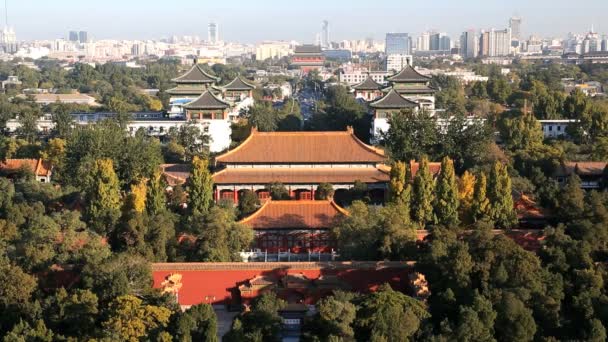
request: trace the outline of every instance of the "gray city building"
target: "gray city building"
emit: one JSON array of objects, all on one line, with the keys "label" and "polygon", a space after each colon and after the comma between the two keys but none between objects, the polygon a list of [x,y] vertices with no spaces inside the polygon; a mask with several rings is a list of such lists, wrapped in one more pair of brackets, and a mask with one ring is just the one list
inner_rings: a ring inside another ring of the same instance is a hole
[{"label": "gray city building", "polygon": [[88,33],[85,31],[80,31],[78,34],[78,41],[81,43],[87,43],[88,41]]},{"label": "gray city building", "polygon": [[219,35],[218,24],[213,22],[210,22],[208,26],[208,42],[212,44],[214,44],[218,43],[219,39]]},{"label": "gray city building", "polygon": [[385,47],[385,51],[386,55],[392,55],[396,54],[403,55],[411,55],[411,47],[412,45],[411,38],[408,33],[387,33],[386,36]]},{"label": "gray city building", "polygon": [[478,56],[479,48],[479,42],[477,34],[475,30],[470,30],[463,32],[460,41],[460,51],[463,58],[475,58]]},{"label": "gray city building", "polygon": [[509,26],[511,30],[511,36],[513,40],[518,40],[518,41],[522,39],[521,34],[521,29],[522,19],[519,17],[511,17],[509,21]]},{"label": "gray city building", "polygon": [[78,42],[79,40],[79,36],[77,31],[69,31],[69,41],[74,42]]}]

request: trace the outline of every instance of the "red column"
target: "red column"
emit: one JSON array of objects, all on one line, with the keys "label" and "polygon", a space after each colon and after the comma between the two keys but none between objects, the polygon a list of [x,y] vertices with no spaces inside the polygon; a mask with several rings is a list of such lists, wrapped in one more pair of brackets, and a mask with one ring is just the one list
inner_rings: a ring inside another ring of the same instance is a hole
[{"label": "red column", "polygon": [[236,205],[238,202],[238,193],[236,187],[232,188],[234,189],[233,194],[233,200]]},{"label": "red column", "polygon": [[217,188],[214,189],[213,197],[214,195],[214,199],[216,203],[219,202],[219,192]]},{"label": "red column", "polygon": [[315,198],[315,193],[314,186],[311,186],[311,200],[313,200],[314,202]]}]

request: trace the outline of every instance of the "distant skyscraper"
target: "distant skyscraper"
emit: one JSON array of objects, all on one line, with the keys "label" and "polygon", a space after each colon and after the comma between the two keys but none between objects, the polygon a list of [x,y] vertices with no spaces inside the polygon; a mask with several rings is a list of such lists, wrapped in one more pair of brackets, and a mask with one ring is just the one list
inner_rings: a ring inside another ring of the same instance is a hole
[{"label": "distant skyscraper", "polygon": [[498,30],[482,31],[479,41],[479,54],[482,56],[488,56],[492,57],[501,56],[508,56],[511,52],[511,40],[512,40],[510,28],[502,30]]},{"label": "distant skyscraper", "polygon": [[78,41],[81,43],[87,43],[88,41],[88,33],[85,31],[80,31],[78,34]]},{"label": "distant skyscraper", "polygon": [[518,40],[518,41],[522,39],[521,34],[521,29],[522,19],[519,17],[511,17],[509,21],[509,26],[511,30],[511,35],[513,40]]},{"label": "distant skyscraper", "polygon": [[460,42],[460,47],[461,55],[465,58],[476,58],[478,54],[478,43],[479,43],[476,32],[475,30],[470,30],[463,32]]},{"label": "distant skyscraper", "polygon": [[2,51],[6,53],[15,53],[18,49],[16,37],[16,33],[12,27],[5,27],[0,33],[0,42]]},{"label": "distant skyscraper", "polygon": [[79,40],[79,36],[77,31],[69,31],[69,41],[74,42],[78,42]]},{"label": "distant skyscraper", "polygon": [[212,44],[215,44],[219,42],[219,33],[218,24],[213,22],[210,22],[208,26],[208,42]]},{"label": "distant skyscraper", "polygon": [[451,49],[451,39],[444,33],[434,33],[432,34],[431,34],[429,39],[430,43],[429,42],[430,50],[433,51],[447,51]]},{"label": "distant skyscraper", "polygon": [[386,33],[385,50],[385,55],[411,55],[411,37],[406,33]]},{"label": "distant skyscraper", "polygon": [[433,33],[425,32],[420,36],[418,37],[416,47],[417,51],[429,51],[430,49],[430,38],[432,34]]},{"label": "distant skyscraper", "polygon": [[322,23],[322,25],[321,46],[324,48],[331,48],[331,45],[329,31],[329,22],[325,19]]}]

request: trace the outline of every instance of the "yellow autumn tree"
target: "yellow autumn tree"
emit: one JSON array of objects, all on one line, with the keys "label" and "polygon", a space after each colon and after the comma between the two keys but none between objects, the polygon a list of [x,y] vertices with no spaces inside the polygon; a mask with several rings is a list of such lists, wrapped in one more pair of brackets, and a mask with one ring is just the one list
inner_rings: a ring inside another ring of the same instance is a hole
[{"label": "yellow autumn tree", "polygon": [[146,183],[144,181],[140,181],[131,185],[130,189],[130,193],[128,199],[128,207],[138,213],[143,213],[146,207],[146,203],[147,189]]},{"label": "yellow autumn tree", "polygon": [[471,207],[473,200],[475,188],[476,179],[475,175],[467,171],[466,170],[459,180],[458,187],[458,195],[460,202],[460,212],[461,220],[465,223],[472,223],[471,213]]}]

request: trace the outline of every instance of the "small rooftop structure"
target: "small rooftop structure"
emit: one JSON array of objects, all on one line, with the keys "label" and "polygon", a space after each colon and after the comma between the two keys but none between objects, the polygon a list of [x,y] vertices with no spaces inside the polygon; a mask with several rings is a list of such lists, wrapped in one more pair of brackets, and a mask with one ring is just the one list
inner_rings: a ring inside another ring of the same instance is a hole
[{"label": "small rooftop structure", "polygon": [[37,181],[44,182],[50,182],[52,173],[52,166],[49,161],[44,161],[41,159],[7,159],[3,162],[0,162],[0,173],[8,175],[12,175],[18,173],[22,171],[27,171],[32,172],[35,177]]},{"label": "small rooftop structure", "polygon": [[230,104],[222,100],[217,97],[210,91],[206,91],[199,96],[199,97],[183,106],[186,109],[225,109],[230,107]]}]

